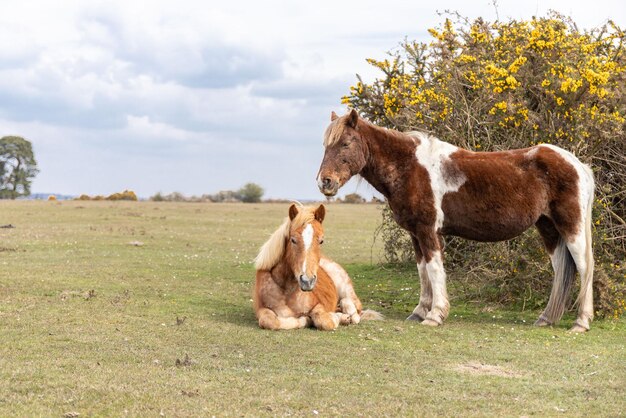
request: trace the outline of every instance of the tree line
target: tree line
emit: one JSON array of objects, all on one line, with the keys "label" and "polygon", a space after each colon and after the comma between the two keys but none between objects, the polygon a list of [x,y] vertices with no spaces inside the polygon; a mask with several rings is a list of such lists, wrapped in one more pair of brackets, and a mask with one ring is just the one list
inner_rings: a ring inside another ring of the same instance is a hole
[{"label": "tree line", "polygon": [[265,192],[262,186],[255,183],[247,183],[238,190],[228,190],[222,191],[212,194],[204,194],[200,196],[186,196],[179,192],[174,192],[167,194],[163,194],[159,192],[149,198],[152,201],[163,201],[186,202],[217,202],[215,203],[232,202],[257,203],[262,201],[262,198]]}]

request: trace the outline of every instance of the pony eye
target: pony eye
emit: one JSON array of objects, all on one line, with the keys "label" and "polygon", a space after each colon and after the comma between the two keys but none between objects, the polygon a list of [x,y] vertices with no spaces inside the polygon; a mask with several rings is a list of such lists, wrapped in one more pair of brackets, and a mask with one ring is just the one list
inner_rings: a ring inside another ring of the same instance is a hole
[{"label": "pony eye", "polygon": [[319,241],[319,243],[320,245],[324,243],[324,239],[322,237]]},{"label": "pony eye", "polygon": [[350,145],[346,142],[344,142],[343,144],[342,142],[342,147],[346,148]]},{"label": "pony eye", "polygon": [[292,236],[290,240],[292,244],[296,244],[297,242],[295,238],[293,237]]}]

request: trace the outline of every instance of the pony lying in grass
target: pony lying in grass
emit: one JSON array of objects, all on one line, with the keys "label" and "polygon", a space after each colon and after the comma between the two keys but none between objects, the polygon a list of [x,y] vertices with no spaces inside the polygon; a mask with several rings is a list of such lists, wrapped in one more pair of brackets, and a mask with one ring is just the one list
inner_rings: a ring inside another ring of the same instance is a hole
[{"label": "pony lying in grass", "polygon": [[335,330],[338,325],[357,324],[362,320],[371,319],[382,319],[382,315],[372,310],[362,311],[362,305],[353,288],[350,277],[340,265],[321,255],[320,248],[324,239],[324,233],[322,225],[325,215],[325,207],[321,205],[315,209],[296,206],[294,203],[289,209],[289,216],[262,247],[255,260],[256,278],[254,297],[254,309],[261,328],[277,330],[303,328],[311,325],[321,330]]}]

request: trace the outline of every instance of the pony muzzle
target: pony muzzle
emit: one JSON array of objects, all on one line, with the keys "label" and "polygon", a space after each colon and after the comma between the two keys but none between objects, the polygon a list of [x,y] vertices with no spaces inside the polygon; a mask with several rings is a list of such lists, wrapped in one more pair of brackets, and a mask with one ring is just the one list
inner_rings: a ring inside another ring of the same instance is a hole
[{"label": "pony muzzle", "polygon": [[338,192],[339,186],[338,181],[333,179],[329,177],[318,178],[318,187],[321,193],[327,196],[334,196]]},{"label": "pony muzzle", "polygon": [[316,283],[317,278],[315,275],[310,278],[304,275],[300,275],[299,277],[299,281],[300,289],[303,291],[312,291]]}]

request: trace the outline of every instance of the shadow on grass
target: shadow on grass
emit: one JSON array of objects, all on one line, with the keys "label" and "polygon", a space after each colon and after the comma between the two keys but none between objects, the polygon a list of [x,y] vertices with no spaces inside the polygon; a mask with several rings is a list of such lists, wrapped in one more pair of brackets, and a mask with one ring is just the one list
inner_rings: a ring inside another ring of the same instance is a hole
[{"label": "shadow on grass", "polygon": [[[371,309],[381,312],[388,320],[404,322],[406,324],[418,324],[418,322],[406,321],[419,301],[419,281],[416,270],[407,266],[391,266],[368,264],[354,264],[345,266],[353,281],[355,289],[365,309]],[[520,305],[504,306],[487,301],[467,301],[457,296],[451,298],[451,310],[445,325],[456,325],[468,324],[504,327],[521,327],[525,329],[534,329],[533,325],[540,314],[540,310],[523,310]],[[258,324],[251,302],[243,302],[212,297],[203,300],[203,309],[216,321],[257,330]],[[559,323],[551,328],[558,330],[566,330],[570,328],[575,318],[575,313],[567,312]]]},{"label": "shadow on grass", "polygon": [[[418,303],[420,292],[419,279],[415,267],[410,265],[374,265],[354,264],[345,266],[352,278],[355,288],[365,308],[378,310],[391,320],[405,321]],[[452,280],[449,286],[451,308],[446,324],[460,324],[464,323],[481,325],[512,326],[522,326],[530,329],[540,314],[541,309],[523,309],[522,304],[502,305],[494,302],[487,297],[483,300],[469,301],[465,299],[464,290]],[[575,320],[575,311],[565,313],[560,322],[551,328],[568,330]]]},{"label": "shadow on grass", "polygon": [[248,305],[231,302],[214,298],[209,298],[206,305],[207,311],[210,312],[211,318],[219,322],[249,328],[258,328],[258,324],[252,306]]}]

